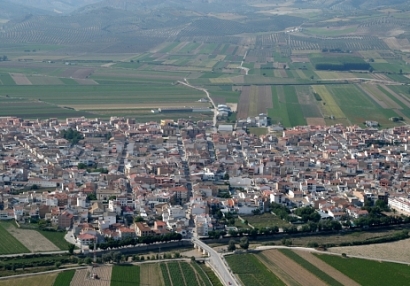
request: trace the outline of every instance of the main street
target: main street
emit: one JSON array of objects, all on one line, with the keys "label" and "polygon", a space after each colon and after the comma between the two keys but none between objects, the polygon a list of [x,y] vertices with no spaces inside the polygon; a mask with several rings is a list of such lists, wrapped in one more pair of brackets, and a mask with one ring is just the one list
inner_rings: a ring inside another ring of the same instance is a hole
[{"label": "main street", "polygon": [[223,284],[228,286],[231,285],[237,286],[240,285],[237,281],[233,274],[230,271],[229,267],[223,257],[212,248],[203,242],[198,239],[194,237],[193,239],[192,237],[192,242],[199,246],[203,249],[207,251],[209,254],[209,262],[211,265],[213,269],[217,274],[221,280]]}]

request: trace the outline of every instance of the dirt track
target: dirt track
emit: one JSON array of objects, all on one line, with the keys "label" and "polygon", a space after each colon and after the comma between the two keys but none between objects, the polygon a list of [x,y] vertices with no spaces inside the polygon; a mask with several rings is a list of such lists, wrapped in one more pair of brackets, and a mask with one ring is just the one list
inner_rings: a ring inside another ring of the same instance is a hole
[{"label": "dirt track", "polygon": [[263,252],[263,255],[269,259],[273,263],[280,267],[285,273],[291,277],[301,285],[306,286],[323,286],[328,285],[301,266],[277,250],[269,250]]},{"label": "dirt track", "polygon": [[344,285],[351,286],[358,286],[361,284],[359,284],[342,273],[336,269],[332,267],[309,252],[307,251],[293,251],[303,258],[330,276]]}]

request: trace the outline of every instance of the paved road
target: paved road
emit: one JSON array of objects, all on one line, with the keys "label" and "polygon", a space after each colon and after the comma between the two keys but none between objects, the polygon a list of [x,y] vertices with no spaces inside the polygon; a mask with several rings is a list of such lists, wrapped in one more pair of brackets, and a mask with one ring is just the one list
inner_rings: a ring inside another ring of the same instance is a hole
[{"label": "paved road", "polygon": [[230,271],[229,267],[223,257],[212,248],[210,247],[206,244],[196,238],[193,238],[192,241],[203,249],[204,249],[210,254],[209,258],[209,262],[214,270],[220,278],[221,279],[223,284],[228,286],[231,285],[235,286],[242,285],[238,283],[236,279]]},{"label": "paved road", "polygon": [[196,89],[205,92],[209,100],[213,106],[213,114],[214,112],[213,119],[214,133],[216,133],[217,114],[218,113],[217,108],[217,107],[215,104],[208,91],[204,88],[194,86],[188,83],[187,79],[185,77],[184,81],[178,81],[178,83],[194,89]]}]

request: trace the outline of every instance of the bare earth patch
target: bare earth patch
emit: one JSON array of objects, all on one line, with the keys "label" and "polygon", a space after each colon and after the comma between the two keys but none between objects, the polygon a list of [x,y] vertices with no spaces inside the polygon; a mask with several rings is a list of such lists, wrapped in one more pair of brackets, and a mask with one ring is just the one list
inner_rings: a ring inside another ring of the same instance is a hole
[{"label": "bare earth patch", "polygon": [[32,85],[32,84],[28,78],[23,74],[19,73],[10,73],[10,75],[17,85]]},{"label": "bare earth patch", "polygon": [[15,228],[13,225],[8,228],[9,233],[11,234],[32,252],[60,251],[61,250],[57,247],[50,241],[38,232],[34,230],[23,229],[19,228]]},{"label": "bare earth patch", "polygon": [[319,117],[307,117],[306,120],[308,125],[312,125],[315,126],[319,125],[324,126],[326,125],[326,123],[324,119]]},{"label": "bare earth patch", "polygon": [[353,280],[336,269],[332,267],[309,252],[307,251],[293,251],[295,252],[300,256],[321,270],[330,276],[344,285],[351,286],[358,286],[361,284],[359,284]]},{"label": "bare earth patch", "polygon": [[277,250],[269,250],[263,252],[263,255],[269,259],[272,262],[278,266],[286,273],[302,285],[307,286],[311,285],[312,286],[325,286],[326,284],[321,280],[317,277],[295,262]]},{"label": "bare earth patch", "polygon": [[110,286],[111,282],[112,268],[111,266],[104,266],[106,265],[98,267],[94,267],[93,272],[98,275],[99,279],[90,279],[91,267],[87,268],[88,269],[77,270],[70,284],[70,286]]},{"label": "bare earth patch", "polygon": [[387,243],[358,246],[337,247],[331,248],[330,247],[329,252],[340,253],[346,253],[347,255],[351,255],[360,256],[378,259],[383,259],[401,261],[410,263],[410,253],[408,250],[410,247],[410,239],[406,239],[404,240]]}]

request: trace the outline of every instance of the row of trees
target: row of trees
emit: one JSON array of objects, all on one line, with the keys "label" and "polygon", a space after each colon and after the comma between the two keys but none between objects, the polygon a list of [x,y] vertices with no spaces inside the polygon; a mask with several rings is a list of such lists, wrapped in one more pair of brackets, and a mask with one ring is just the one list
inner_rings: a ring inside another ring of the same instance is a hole
[{"label": "row of trees", "polygon": [[[107,239],[106,242],[101,243],[97,244],[97,248],[103,249],[104,250],[110,248],[116,248],[120,247],[129,246],[131,245],[134,246],[138,244],[150,244],[158,242],[179,241],[182,239],[182,235],[178,233],[170,233],[165,235],[157,236],[149,236],[134,238],[128,238],[121,240],[117,240],[110,238]],[[94,245],[90,245],[90,249],[93,249]]]}]

